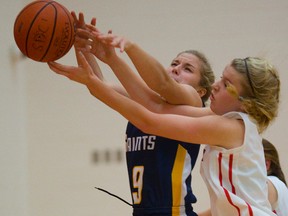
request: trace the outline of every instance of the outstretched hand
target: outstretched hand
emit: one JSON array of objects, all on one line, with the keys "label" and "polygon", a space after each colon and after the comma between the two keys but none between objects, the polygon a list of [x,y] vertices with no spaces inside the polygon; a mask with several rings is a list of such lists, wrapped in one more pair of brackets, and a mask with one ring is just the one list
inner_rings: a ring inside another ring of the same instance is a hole
[{"label": "outstretched hand", "polygon": [[[98,59],[107,64],[113,63],[114,59],[118,57],[115,51],[115,48],[109,44],[105,43],[102,41],[98,39],[98,35],[102,33],[97,29],[91,26],[90,25],[90,30],[78,29],[77,32],[76,40],[80,43],[82,43],[82,48],[91,53],[95,55]],[[108,34],[110,34],[113,32],[109,29]]]},{"label": "outstretched hand", "polygon": [[123,52],[127,50],[132,44],[133,43],[124,37],[122,36],[113,35],[111,31],[111,33],[105,34],[97,34],[96,37],[104,43],[105,43],[120,49],[120,52]]},{"label": "outstretched hand", "polygon": [[114,35],[110,29],[107,34],[101,33],[95,26],[91,25],[87,25],[86,28],[87,29],[78,29],[77,31],[77,35],[83,38],[88,39],[91,41],[90,45],[93,46],[93,43],[97,43],[97,41],[110,46],[121,49],[120,50],[120,52],[123,52],[129,48],[132,44],[132,42],[125,38],[126,37]]},{"label": "outstretched hand", "polygon": [[78,16],[78,18],[74,11],[72,11],[71,14],[73,18],[75,23],[76,33],[75,37],[74,46],[76,54],[76,57],[78,65],[80,64],[79,61],[77,53],[78,51],[82,51],[87,61],[90,65],[93,70],[95,75],[102,80],[104,80],[104,78],[100,68],[96,60],[94,55],[92,53],[88,52],[90,47],[89,43],[87,43],[88,38],[81,38],[77,36],[77,30],[81,29],[83,30],[87,30],[90,28],[87,26],[93,26],[93,27],[96,32],[96,18],[92,18],[90,22],[90,24],[86,24],[84,17],[84,15],[81,11]]},{"label": "outstretched hand", "polygon": [[[74,20],[76,31],[80,29],[85,30],[89,29],[88,25],[86,23],[84,17],[84,15],[81,11],[79,14],[79,19],[77,16],[75,12],[73,11],[72,10],[71,14]],[[79,40],[76,34],[75,39],[74,46],[76,50],[82,50],[86,48],[86,49],[88,48],[84,46],[88,45],[82,42],[84,41]],[[90,26],[93,26],[96,31],[96,18],[92,18],[90,24]]]},{"label": "outstretched hand", "polygon": [[[76,30],[77,29],[81,28],[82,29],[86,29],[87,27],[85,22],[84,15],[81,11],[79,14],[79,18],[77,18],[77,16],[74,10],[73,12],[72,10],[71,14],[74,20]],[[91,20],[90,24],[93,26],[96,26],[96,19],[94,16]]]},{"label": "outstretched hand", "polygon": [[79,60],[78,65],[78,67],[65,65],[59,63],[53,62],[48,62],[48,65],[50,69],[56,73],[64,76],[74,81],[82,84],[87,85],[94,79],[100,79],[94,74],[93,70],[84,55],[81,51],[76,51],[77,59]]}]

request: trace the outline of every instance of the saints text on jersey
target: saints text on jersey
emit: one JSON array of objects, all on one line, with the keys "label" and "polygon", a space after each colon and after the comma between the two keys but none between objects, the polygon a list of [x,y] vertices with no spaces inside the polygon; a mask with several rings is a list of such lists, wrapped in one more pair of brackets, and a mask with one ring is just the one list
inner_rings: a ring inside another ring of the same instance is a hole
[{"label": "saints text on jersey", "polygon": [[132,137],[126,138],[126,150],[127,152],[136,151],[150,150],[154,150],[155,146],[156,136],[152,135],[144,135],[146,136],[142,136]]}]

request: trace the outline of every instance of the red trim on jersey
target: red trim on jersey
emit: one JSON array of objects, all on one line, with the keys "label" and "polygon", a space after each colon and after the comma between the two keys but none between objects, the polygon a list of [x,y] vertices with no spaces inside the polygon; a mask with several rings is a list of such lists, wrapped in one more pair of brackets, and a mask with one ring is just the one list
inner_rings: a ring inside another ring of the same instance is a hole
[{"label": "red trim on jersey", "polygon": [[219,177],[220,185],[222,186],[223,185],[222,180],[222,169],[221,165],[222,159],[222,153],[219,153],[218,161],[219,171]]},{"label": "red trim on jersey", "polygon": [[246,203],[248,207],[249,215],[252,216],[253,216],[253,211],[250,205],[246,202]]},{"label": "red trim on jersey", "polygon": [[229,157],[229,181],[231,185],[232,189],[232,193],[235,194],[236,194],[236,190],[234,185],[233,182],[232,175],[233,171],[232,173],[233,167],[233,155],[232,153]]},{"label": "red trim on jersey", "polygon": [[[227,189],[223,187],[223,183],[222,168],[221,163],[222,165],[222,158],[223,156],[221,152],[220,152],[218,157],[219,175],[219,180],[220,184],[223,189],[227,199],[230,204],[235,208],[236,208],[237,212],[238,212],[238,216],[241,216],[240,208],[234,204],[232,200],[228,190]],[[229,159],[229,171],[228,169],[229,175],[229,181],[231,185],[232,191],[232,193],[236,195],[236,191],[235,186],[234,186],[232,177],[233,175],[233,154],[230,154]],[[251,207],[246,201],[247,207],[248,205],[249,216],[253,216],[253,212]]]}]

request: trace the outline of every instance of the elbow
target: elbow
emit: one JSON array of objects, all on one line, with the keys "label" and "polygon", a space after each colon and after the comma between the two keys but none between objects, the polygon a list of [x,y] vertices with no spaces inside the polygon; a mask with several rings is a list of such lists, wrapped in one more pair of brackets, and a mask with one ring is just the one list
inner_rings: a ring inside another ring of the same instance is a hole
[{"label": "elbow", "polygon": [[161,82],[156,84],[157,85],[149,86],[149,87],[159,94],[161,95],[165,95],[165,94],[169,89],[172,86],[171,79],[163,79]]}]

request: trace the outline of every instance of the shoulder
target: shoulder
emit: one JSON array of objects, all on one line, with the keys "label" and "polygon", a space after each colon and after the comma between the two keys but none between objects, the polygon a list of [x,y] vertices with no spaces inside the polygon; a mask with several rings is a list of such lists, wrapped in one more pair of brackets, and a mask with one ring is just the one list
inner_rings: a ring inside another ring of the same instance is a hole
[{"label": "shoulder", "polygon": [[259,135],[257,125],[249,116],[248,114],[241,112],[230,112],[223,115],[223,116],[230,119],[241,120],[242,123],[245,129],[245,136],[247,137],[249,134],[250,136],[257,135],[257,136]]},{"label": "shoulder", "polygon": [[269,179],[268,183],[269,181],[277,191],[283,191],[288,190],[287,187],[278,177],[274,176],[268,176],[268,181]]},{"label": "shoulder", "polygon": [[269,177],[267,182],[268,186],[268,197],[269,201],[271,204],[273,209],[275,209],[276,205],[277,205],[278,195],[277,191],[274,185],[270,180]]},{"label": "shoulder", "polygon": [[[261,144],[261,138],[258,131],[257,125],[250,118],[248,114],[241,112],[230,112],[218,117],[217,126],[213,129],[219,133],[225,134],[226,140],[226,145],[221,147],[228,149],[233,149],[238,147],[245,146],[244,145],[254,153],[263,152],[263,148]],[[259,145],[255,145],[256,142]]]},{"label": "shoulder", "polygon": [[213,145],[225,148],[226,149],[232,149],[238,147],[242,145],[244,141],[245,131],[245,127],[242,120],[241,119],[226,117],[228,116],[211,115],[207,115],[197,119],[196,123],[198,127],[203,128],[206,132],[207,130],[207,137],[206,135],[207,142],[205,142],[206,144]]}]

